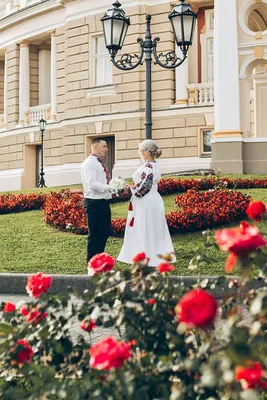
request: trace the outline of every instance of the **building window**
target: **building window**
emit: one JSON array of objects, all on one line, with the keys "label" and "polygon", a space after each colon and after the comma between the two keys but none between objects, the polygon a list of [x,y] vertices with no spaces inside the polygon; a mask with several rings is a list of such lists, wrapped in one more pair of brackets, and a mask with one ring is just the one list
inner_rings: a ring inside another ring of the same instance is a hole
[{"label": "building window", "polygon": [[208,40],[207,38],[207,82],[213,82],[214,80],[214,67],[213,44],[214,42],[213,38],[209,38]]},{"label": "building window", "polygon": [[212,129],[201,129],[200,133],[201,135],[200,141],[201,143],[201,155],[210,155],[211,153],[211,145]]},{"label": "building window", "polygon": [[93,44],[93,66],[94,64],[93,73],[93,86],[101,86],[108,85],[112,84],[112,63],[110,60],[110,55],[108,51],[105,46],[104,36],[102,34],[101,36],[97,36],[93,38],[94,43]]},{"label": "building window", "polygon": [[202,63],[201,68],[202,74],[201,79],[202,83],[212,83],[214,80],[214,66],[213,62],[214,44],[213,36],[214,34],[214,9],[205,10],[205,24],[202,29],[202,32],[200,36],[201,46],[201,57]]},{"label": "building window", "polygon": [[267,30],[267,5],[262,2],[254,2],[260,4],[255,4],[255,6],[248,17],[248,28],[253,32],[263,32]]}]

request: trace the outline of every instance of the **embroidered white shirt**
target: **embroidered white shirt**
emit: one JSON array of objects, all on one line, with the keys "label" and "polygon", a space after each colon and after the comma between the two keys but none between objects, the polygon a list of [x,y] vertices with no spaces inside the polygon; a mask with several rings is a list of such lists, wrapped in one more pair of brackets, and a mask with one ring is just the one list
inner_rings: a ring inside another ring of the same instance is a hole
[{"label": "embroidered white shirt", "polygon": [[103,167],[100,163],[95,156],[90,156],[82,163],[81,170],[81,178],[83,186],[84,197],[91,199],[111,199],[110,187],[107,183],[107,179]]}]

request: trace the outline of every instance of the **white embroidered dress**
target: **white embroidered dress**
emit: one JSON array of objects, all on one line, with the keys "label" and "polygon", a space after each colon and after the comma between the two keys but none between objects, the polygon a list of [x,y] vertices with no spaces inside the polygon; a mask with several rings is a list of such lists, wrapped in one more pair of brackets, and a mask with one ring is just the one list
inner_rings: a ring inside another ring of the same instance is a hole
[{"label": "white embroidered dress", "polygon": [[[131,189],[132,193],[127,220],[123,246],[118,257],[119,261],[131,264],[134,257],[137,253],[145,252],[147,257],[150,259],[149,266],[157,266],[164,261],[158,257],[158,254],[166,255],[168,253],[174,253],[171,238],[165,217],[165,211],[163,199],[158,192],[158,183],[161,176],[160,169],[158,163],[154,161],[148,162],[137,169],[133,176],[134,185]],[[172,260],[175,261],[175,255]]]}]

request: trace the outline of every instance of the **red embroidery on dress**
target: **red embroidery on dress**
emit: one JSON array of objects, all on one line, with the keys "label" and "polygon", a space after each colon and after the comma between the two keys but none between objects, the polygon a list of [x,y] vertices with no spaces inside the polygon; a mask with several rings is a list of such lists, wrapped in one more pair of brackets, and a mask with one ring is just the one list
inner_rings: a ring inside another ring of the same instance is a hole
[{"label": "red embroidery on dress", "polygon": [[144,171],[141,175],[141,180],[144,180],[146,178],[146,174]]},{"label": "red embroidery on dress", "polygon": [[130,211],[134,211],[133,210],[132,202],[130,201],[128,210]]},{"label": "red embroidery on dress", "polygon": [[141,198],[145,196],[151,189],[153,184],[153,173],[151,172],[150,174],[146,176],[146,179],[142,181],[142,186],[136,190],[135,193],[134,193],[136,197]]},{"label": "red embroidery on dress", "polygon": [[134,217],[133,217],[130,222],[129,226],[132,227],[134,226]]}]

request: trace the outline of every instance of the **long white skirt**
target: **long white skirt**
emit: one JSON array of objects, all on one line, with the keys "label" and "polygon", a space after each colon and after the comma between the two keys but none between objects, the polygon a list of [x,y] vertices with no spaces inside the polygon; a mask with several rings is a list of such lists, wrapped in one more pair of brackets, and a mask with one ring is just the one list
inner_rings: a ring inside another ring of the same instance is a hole
[{"label": "long white skirt", "polygon": [[[164,261],[158,257],[159,254],[164,255],[175,252],[174,251],[171,238],[165,217],[165,210],[163,200],[158,192],[152,189],[149,193],[142,198],[137,198],[136,196],[132,196],[133,211],[129,211],[127,221],[124,239],[124,243],[117,259],[122,262],[131,264],[134,257],[137,253],[145,252],[146,256],[150,259],[149,266],[155,267]],[[131,228],[130,222],[134,216],[134,224]],[[173,256],[173,262],[176,261],[174,254]]]}]

